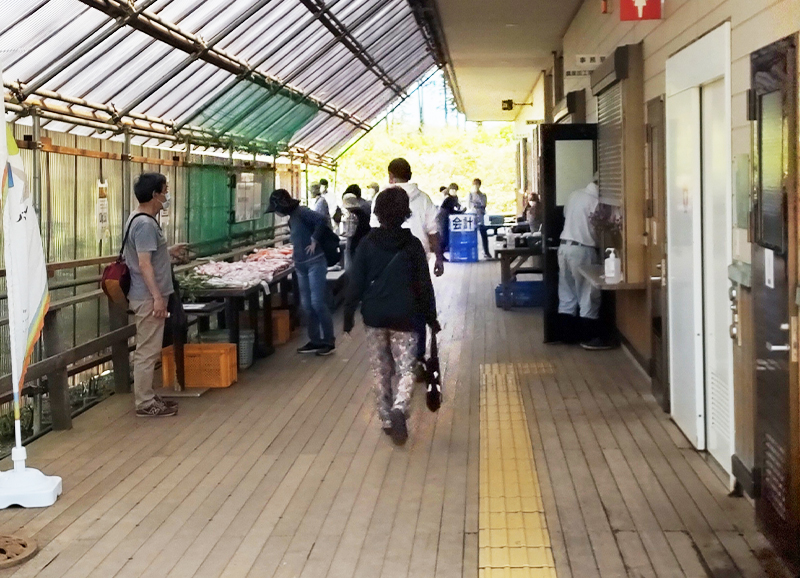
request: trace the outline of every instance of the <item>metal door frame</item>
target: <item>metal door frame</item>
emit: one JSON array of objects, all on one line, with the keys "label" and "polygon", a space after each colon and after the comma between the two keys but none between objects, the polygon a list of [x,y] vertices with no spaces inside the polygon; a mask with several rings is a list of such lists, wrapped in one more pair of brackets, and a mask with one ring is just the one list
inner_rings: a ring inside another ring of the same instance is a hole
[{"label": "metal door frame", "polygon": [[[797,304],[798,286],[798,187],[800,164],[798,157],[797,140],[800,130],[798,108],[798,71],[800,67],[798,60],[798,34],[783,39],[751,54],[751,89],[749,93],[749,117],[753,122],[752,155],[753,205],[751,215],[751,233],[753,256],[760,249],[775,249],[773,245],[760,242],[760,225],[757,221],[759,213],[761,168],[761,111],[758,98],[775,91],[758,92],[755,78],[762,66],[774,67],[771,61],[776,57],[785,58],[789,81],[784,86],[787,90],[784,102],[784,126],[790,131],[786,138],[788,145],[786,171],[783,184],[786,204],[786,243],[785,252],[787,275],[787,306],[790,323],[787,339],[789,344],[788,383],[789,411],[787,459],[787,521],[783,521],[764,497],[764,480],[758,480],[759,493],[756,500],[756,509],[759,522],[779,550],[800,565],[800,376],[798,372],[798,308]],[[759,415],[759,380],[756,374],[755,427],[756,472],[763,478],[765,470],[764,456],[763,423]],[[758,358],[762,345],[757,338],[760,334],[754,270],[754,351]]]},{"label": "metal door frame", "polygon": [[[647,147],[648,178],[646,215],[648,245],[646,258],[649,269],[653,259],[651,253],[657,249],[661,256],[661,263],[657,276],[653,270],[648,271],[649,280],[647,289],[649,314],[651,321],[651,340],[653,355],[651,361],[650,372],[654,396],[665,413],[669,413],[671,409],[669,374],[669,359],[668,304],[666,282],[667,253],[666,216],[666,127],[666,96],[662,95],[651,100],[646,104],[647,112]],[[653,317],[654,283],[660,283],[661,335],[660,355],[664,365],[663,372],[664,383],[659,386],[657,376],[656,358],[657,342],[652,322]],[[661,129],[658,137],[659,153],[654,152],[653,147],[654,140],[653,129],[655,125]],[[656,190],[661,191],[656,199]]]},{"label": "metal door frame", "polygon": [[[544,339],[546,343],[560,340],[557,329],[558,301],[558,258],[557,253],[560,243],[560,235],[563,228],[563,213],[560,218],[561,226],[554,232],[554,223],[558,221],[556,199],[556,142],[563,140],[592,140],[597,142],[597,125],[593,124],[568,125],[554,124],[544,124],[539,126],[540,150],[539,172],[540,170],[540,199],[543,204],[543,232],[544,278],[546,293],[544,312]],[[596,148],[595,144],[595,171],[597,167]]]}]

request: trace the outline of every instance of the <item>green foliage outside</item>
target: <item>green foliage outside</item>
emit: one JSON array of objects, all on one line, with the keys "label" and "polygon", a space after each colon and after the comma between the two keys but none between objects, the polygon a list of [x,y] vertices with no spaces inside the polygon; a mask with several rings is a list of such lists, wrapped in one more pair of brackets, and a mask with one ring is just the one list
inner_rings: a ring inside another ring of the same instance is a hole
[{"label": "green foliage outside", "polygon": [[[336,177],[336,192],[341,194],[348,185],[354,183],[364,188],[371,182],[377,182],[382,188],[388,184],[387,167],[391,159],[402,156],[410,162],[414,181],[437,202],[439,198],[439,187],[455,182],[460,186],[459,196],[464,203],[473,179],[481,177],[483,184],[482,190],[488,195],[489,213],[512,213],[516,212],[515,195],[515,147],[512,125],[499,123],[483,125],[469,123],[465,129],[452,126],[426,126],[421,132],[418,126],[398,125],[385,120],[339,159]],[[310,167],[309,182],[325,177],[333,185],[334,173],[318,167]]]}]

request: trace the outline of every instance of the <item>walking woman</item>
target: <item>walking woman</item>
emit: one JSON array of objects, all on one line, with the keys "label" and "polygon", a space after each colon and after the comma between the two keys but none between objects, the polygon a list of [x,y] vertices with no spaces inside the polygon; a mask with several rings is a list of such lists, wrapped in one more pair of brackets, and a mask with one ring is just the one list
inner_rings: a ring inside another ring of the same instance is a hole
[{"label": "walking woman", "polygon": [[[384,431],[399,445],[405,444],[408,436],[407,423],[413,389],[417,342],[414,319],[421,316],[435,334],[440,330],[436,312],[435,296],[425,252],[420,241],[401,225],[411,216],[408,196],[402,188],[392,187],[380,193],[374,202],[374,212],[381,224],[362,240],[356,253],[345,303],[344,331],[349,334],[354,325],[355,312],[359,303],[366,328],[376,392],[378,410]],[[396,373],[400,379],[396,389],[393,393],[392,378]]]}]

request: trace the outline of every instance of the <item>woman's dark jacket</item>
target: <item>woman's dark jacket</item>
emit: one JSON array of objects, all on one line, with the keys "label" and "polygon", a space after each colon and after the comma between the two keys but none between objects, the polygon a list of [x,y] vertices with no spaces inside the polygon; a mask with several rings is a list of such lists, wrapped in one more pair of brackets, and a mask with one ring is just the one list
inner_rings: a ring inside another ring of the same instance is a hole
[{"label": "woman's dark jacket", "polygon": [[435,296],[425,252],[420,241],[406,229],[389,229],[382,227],[373,230],[361,240],[350,274],[344,311],[344,329],[347,333],[353,329],[355,312],[360,302],[365,325],[376,328],[382,328],[400,331],[413,331],[415,327],[414,319],[421,316],[429,326],[435,326],[437,321]]},{"label": "woman's dark jacket", "polygon": [[370,224],[370,215],[362,208],[361,207],[354,209],[349,209],[351,213],[355,215],[358,221],[355,233],[353,235],[350,239],[350,250],[352,255],[355,255],[358,247],[363,238],[370,233],[371,229]]}]

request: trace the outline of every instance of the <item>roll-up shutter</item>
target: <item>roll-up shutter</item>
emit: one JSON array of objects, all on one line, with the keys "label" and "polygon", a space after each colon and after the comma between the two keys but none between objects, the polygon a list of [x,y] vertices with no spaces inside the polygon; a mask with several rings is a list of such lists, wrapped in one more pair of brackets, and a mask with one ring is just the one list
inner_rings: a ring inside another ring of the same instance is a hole
[{"label": "roll-up shutter", "polygon": [[622,97],[622,83],[618,82],[598,95],[598,154],[600,198],[602,202],[610,205],[623,206],[623,177],[624,173],[623,158],[623,126]]}]

